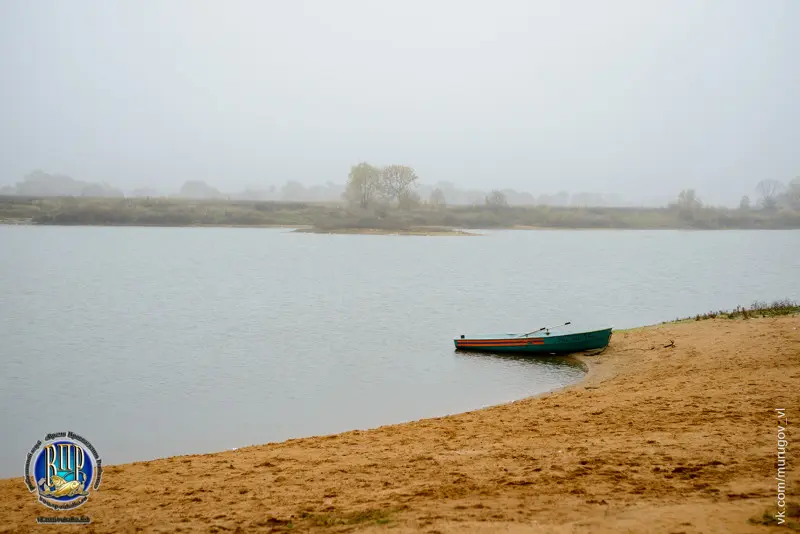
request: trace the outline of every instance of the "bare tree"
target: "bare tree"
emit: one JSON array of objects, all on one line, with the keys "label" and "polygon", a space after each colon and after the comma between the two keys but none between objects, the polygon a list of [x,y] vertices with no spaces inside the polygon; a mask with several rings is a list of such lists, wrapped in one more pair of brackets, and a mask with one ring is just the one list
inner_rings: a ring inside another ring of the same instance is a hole
[{"label": "bare tree", "polygon": [[779,194],[783,188],[783,184],[776,180],[763,180],[756,185],[756,190],[761,196],[760,205],[766,210],[773,210],[777,207]]},{"label": "bare tree", "polygon": [[418,178],[413,168],[402,165],[390,165],[383,168],[381,172],[381,184],[387,197],[392,200],[398,200],[409,191],[412,187],[416,185]]}]

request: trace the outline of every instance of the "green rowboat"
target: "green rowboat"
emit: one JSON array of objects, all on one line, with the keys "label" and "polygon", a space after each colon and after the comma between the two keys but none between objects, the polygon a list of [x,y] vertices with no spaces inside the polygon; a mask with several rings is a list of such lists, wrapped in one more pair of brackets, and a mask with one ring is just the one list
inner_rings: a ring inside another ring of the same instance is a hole
[{"label": "green rowboat", "polygon": [[583,332],[569,333],[558,335],[551,334],[549,328],[543,328],[536,331],[524,334],[508,334],[488,336],[468,337],[463,335],[453,340],[457,351],[474,351],[498,353],[529,353],[546,355],[551,354],[564,354],[604,348],[609,344],[612,328]]}]

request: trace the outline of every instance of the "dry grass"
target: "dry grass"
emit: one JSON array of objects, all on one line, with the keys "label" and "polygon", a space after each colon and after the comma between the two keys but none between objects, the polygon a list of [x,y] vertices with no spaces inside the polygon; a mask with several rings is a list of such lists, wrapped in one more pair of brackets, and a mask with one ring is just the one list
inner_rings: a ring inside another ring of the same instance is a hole
[{"label": "dry grass", "polygon": [[775,317],[800,313],[800,303],[789,299],[784,299],[771,302],[755,301],[748,307],[738,306],[732,310],[725,310],[711,311],[691,317],[680,318],[672,322],[698,321],[718,318],[731,319],[749,319],[757,317]]},{"label": "dry grass", "polygon": [[74,225],[134,225],[167,226],[216,225],[264,226],[279,225],[313,226],[321,230],[351,229],[406,230],[416,227],[480,228],[579,228],[646,229],[690,228],[705,229],[750,228],[800,228],[800,213],[790,210],[771,212],[705,208],[687,218],[674,208],[551,207],[545,206],[492,207],[483,205],[435,207],[423,205],[407,210],[383,207],[371,209],[348,208],[345,204],[262,201],[202,200],[156,197],[149,198],[33,197],[0,196],[0,222],[29,222],[39,224]]}]

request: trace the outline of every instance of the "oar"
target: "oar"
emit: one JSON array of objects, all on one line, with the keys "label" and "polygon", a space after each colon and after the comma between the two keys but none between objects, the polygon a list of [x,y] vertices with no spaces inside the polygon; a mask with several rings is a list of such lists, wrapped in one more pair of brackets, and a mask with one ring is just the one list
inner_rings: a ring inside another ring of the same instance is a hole
[{"label": "oar", "polygon": [[543,330],[547,330],[548,331],[552,329],[568,325],[572,323],[569,321],[565,323],[564,324],[550,327],[543,327],[539,329],[519,335],[519,337],[526,337],[530,335],[531,334],[539,332]]}]

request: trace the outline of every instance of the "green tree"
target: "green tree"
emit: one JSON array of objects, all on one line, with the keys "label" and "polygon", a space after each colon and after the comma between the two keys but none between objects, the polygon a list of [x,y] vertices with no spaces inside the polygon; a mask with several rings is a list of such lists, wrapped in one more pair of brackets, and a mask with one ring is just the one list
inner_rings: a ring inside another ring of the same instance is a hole
[{"label": "green tree", "polygon": [[302,183],[292,180],[286,182],[281,188],[281,199],[285,201],[303,201],[308,200],[308,191]]},{"label": "green tree", "polygon": [[418,207],[421,203],[421,198],[419,194],[415,191],[409,189],[404,191],[399,195],[398,200],[398,206],[400,209],[409,210]]},{"label": "green tree", "polygon": [[418,178],[413,168],[402,165],[388,165],[382,169],[380,177],[383,192],[389,200],[396,200],[400,201],[401,197],[405,195],[416,185]]},{"label": "green tree", "polygon": [[689,221],[694,221],[697,213],[702,207],[702,202],[697,197],[694,189],[685,189],[679,193],[677,202],[678,214],[680,218]]},{"label": "green tree", "polygon": [[696,193],[694,189],[686,189],[688,190],[683,190],[679,193],[677,205],[682,210],[694,211],[702,206],[702,202],[697,198]]},{"label": "green tree", "polygon": [[493,190],[485,198],[485,202],[486,206],[494,208],[499,208],[508,207],[508,203],[506,195],[502,191],[498,190]]},{"label": "green tree", "polygon": [[200,180],[188,180],[181,186],[180,195],[185,198],[200,199],[225,198],[224,197],[221,192],[215,188]]},{"label": "green tree", "polygon": [[345,198],[353,204],[359,204],[363,209],[372,204],[380,192],[381,186],[381,170],[365,162],[363,162],[351,167],[345,194]]},{"label": "green tree", "polygon": [[746,196],[743,196],[740,202],[739,209],[742,210],[749,210],[751,206],[749,197],[745,195]]}]

